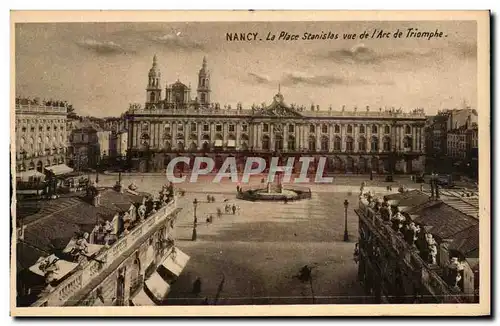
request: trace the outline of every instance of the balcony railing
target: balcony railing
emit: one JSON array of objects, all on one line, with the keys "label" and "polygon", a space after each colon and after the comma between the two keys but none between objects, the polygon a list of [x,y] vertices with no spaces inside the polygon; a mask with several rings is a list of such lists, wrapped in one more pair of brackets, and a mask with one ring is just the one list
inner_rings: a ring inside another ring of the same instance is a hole
[{"label": "balcony railing", "polygon": [[461,303],[464,301],[462,297],[463,293],[457,291],[453,289],[436,273],[436,269],[441,267],[433,267],[426,263],[414,249],[410,247],[408,243],[402,238],[402,236],[392,229],[391,225],[383,220],[379,213],[375,212],[369,205],[367,199],[361,199],[359,202],[358,216],[366,221],[368,226],[371,226],[371,231],[376,233],[383,239],[385,243],[390,245],[399,255],[404,261],[415,273],[420,275],[421,283],[426,287],[428,291],[436,297],[443,298],[444,303]]},{"label": "balcony railing", "polygon": [[82,265],[80,270],[78,270],[67,279],[60,284],[51,292],[38,300],[32,306],[36,307],[45,306],[63,306],[66,301],[87,285],[104,269],[112,265],[115,260],[127,250],[135,245],[141,236],[145,234],[161,223],[163,223],[176,209],[177,202],[174,197],[174,200],[162,207],[153,215],[148,218],[127,235],[117,241],[107,250],[96,257],[92,260]]},{"label": "balcony railing", "polygon": [[35,105],[25,104],[27,105],[20,104],[16,104],[15,108],[15,112],[18,113],[50,113],[63,114],[67,114],[67,108],[65,107],[50,106],[40,105]]}]

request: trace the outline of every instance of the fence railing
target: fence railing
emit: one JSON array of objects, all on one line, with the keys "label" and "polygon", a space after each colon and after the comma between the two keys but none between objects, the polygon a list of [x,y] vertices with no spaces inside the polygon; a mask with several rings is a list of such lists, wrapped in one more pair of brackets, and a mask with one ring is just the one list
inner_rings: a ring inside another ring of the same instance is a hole
[{"label": "fence railing", "polygon": [[175,197],[174,200],[157,210],[157,212],[150,216],[143,222],[135,227],[130,233],[117,241],[107,250],[94,258],[96,259],[85,263],[81,267],[81,269],[72,274],[69,278],[60,284],[48,294],[38,300],[32,306],[36,307],[45,306],[61,306],[70,298],[87,285],[103,270],[108,267],[127,250],[136,244],[140,237],[167,219],[176,209],[177,201]]}]

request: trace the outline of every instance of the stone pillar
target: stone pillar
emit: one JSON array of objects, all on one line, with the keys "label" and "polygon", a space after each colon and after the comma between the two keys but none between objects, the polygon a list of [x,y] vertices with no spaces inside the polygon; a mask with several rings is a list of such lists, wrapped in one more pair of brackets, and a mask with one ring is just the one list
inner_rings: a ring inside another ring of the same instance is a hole
[{"label": "stone pillar", "polygon": [[329,152],[333,151],[334,139],[333,132],[334,126],[331,124],[329,124],[328,126],[328,130],[329,148]]},{"label": "stone pillar", "polygon": [[354,153],[358,153],[359,149],[358,138],[358,130],[359,126],[358,124],[354,124],[353,127],[353,147]]},{"label": "stone pillar", "polygon": [[323,134],[321,129],[322,127],[322,125],[318,123],[315,124],[316,144],[316,151],[320,151],[321,149],[321,142]]},{"label": "stone pillar", "polygon": [[345,152],[346,150],[346,139],[347,125],[343,123],[341,125],[341,152]]},{"label": "stone pillar", "polygon": [[223,146],[225,147],[227,146],[228,138],[229,125],[227,121],[225,121],[222,123],[223,139]]},{"label": "stone pillar", "polygon": [[269,131],[270,149],[272,152],[275,148],[275,142],[274,127],[274,123],[269,123]]},{"label": "stone pillar", "polygon": [[418,148],[417,147],[417,142],[418,138],[417,133],[417,128],[415,126],[411,126],[411,130],[412,148],[412,152],[416,152]]},{"label": "stone pillar", "polygon": [[289,125],[290,124],[286,123],[283,126],[283,135],[282,133],[283,141],[283,147],[284,151],[288,151],[288,139],[289,135],[288,131]]}]

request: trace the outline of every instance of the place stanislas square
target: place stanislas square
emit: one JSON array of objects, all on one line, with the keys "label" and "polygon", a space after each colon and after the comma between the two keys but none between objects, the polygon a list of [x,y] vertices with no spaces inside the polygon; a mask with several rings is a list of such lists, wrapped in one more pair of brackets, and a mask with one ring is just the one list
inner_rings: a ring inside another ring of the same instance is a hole
[{"label": "place stanislas square", "polygon": [[[133,184],[141,191],[151,192],[171,181],[181,194],[178,205],[181,210],[176,219],[174,229],[177,246],[191,257],[183,273],[172,287],[167,304],[255,304],[370,303],[370,298],[365,296],[357,279],[357,266],[354,256],[358,234],[358,219],[354,211],[357,205],[361,182],[370,190],[380,193],[387,193],[387,184],[380,176],[371,181],[369,175],[324,177],[321,160],[313,172],[307,165],[312,159],[306,156],[300,159],[302,166],[298,174],[292,172],[293,158],[280,166],[277,159],[272,159],[268,167],[261,158],[248,158],[243,167],[238,167],[230,156],[218,171],[213,171],[213,161],[205,157],[196,157],[190,174],[176,172],[176,166],[190,163],[188,157],[181,157],[170,163],[165,174],[124,174],[121,182]],[[116,180],[116,175],[102,175],[100,185],[112,185]],[[300,281],[300,272],[306,265],[311,272],[310,282]],[[201,280],[201,292],[193,294],[193,284],[197,279]],[[236,211],[226,210],[226,206],[236,206]]]}]

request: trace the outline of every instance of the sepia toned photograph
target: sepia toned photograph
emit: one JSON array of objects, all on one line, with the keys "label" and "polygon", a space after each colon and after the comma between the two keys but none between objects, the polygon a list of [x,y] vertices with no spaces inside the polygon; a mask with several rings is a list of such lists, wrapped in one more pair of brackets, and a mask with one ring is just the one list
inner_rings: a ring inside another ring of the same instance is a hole
[{"label": "sepia toned photograph", "polygon": [[489,12],[276,12],[11,12],[11,20],[11,258],[11,315],[121,315],[138,316],[257,315],[488,315],[490,311],[490,164]]}]

